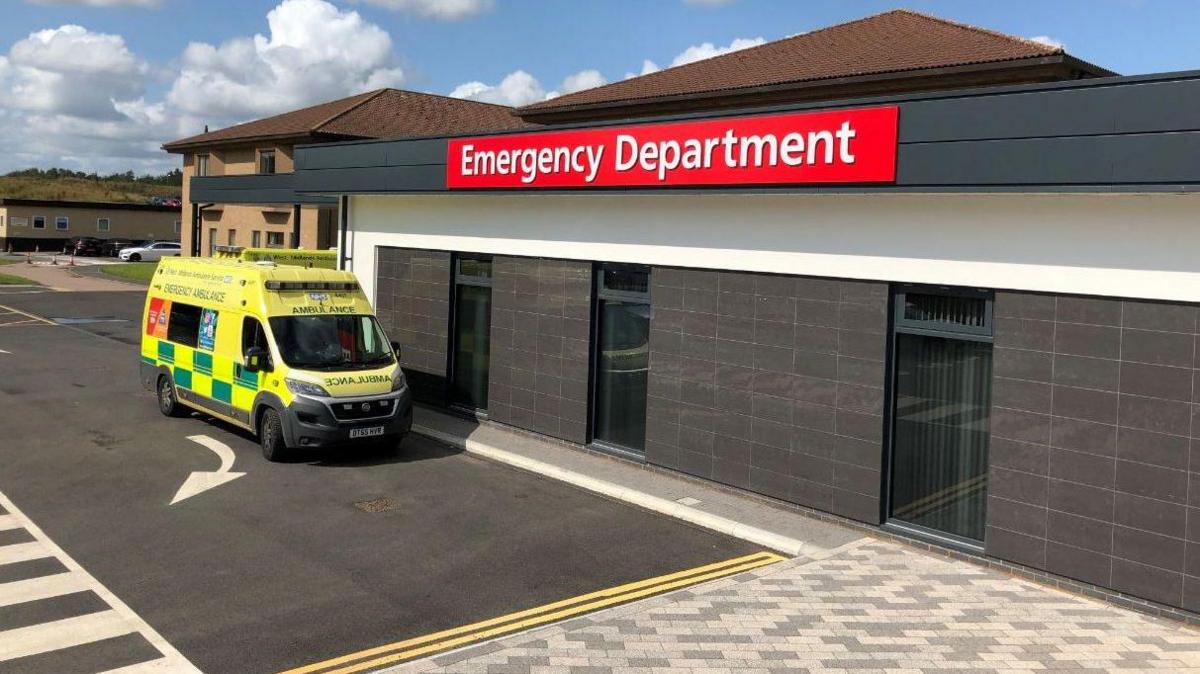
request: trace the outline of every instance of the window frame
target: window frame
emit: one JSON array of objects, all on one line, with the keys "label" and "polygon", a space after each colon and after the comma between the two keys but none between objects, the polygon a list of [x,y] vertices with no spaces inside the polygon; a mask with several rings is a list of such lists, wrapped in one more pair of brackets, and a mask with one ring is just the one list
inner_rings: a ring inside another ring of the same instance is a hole
[{"label": "window frame", "polygon": [[[268,231],[267,233],[265,248],[271,248],[282,249],[286,247],[286,239],[283,232],[274,232]],[[279,243],[274,245],[272,242],[272,237],[278,237]]]},{"label": "window frame", "polygon": [[214,227],[210,227],[208,232],[209,236],[209,257],[215,256],[216,248],[217,244],[218,228]]},{"label": "window frame", "polygon": [[63,216],[55,216],[55,231],[69,231],[70,224],[70,220],[69,216]]},{"label": "window frame", "polygon": [[262,239],[261,234],[262,234],[261,230],[252,230],[251,248],[261,248]]},{"label": "window frame", "polygon": [[[167,337],[167,341],[174,344],[194,349],[199,349],[199,333],[203,308],[197,305],[186,303],[172,301],[168,318]],[[195,310],[195,323],[190,343],[186,341],[181,341],[178,339],[179,335],[175,326],[179,324],[176,320],[176,311],[180,309]]]},{"label": "window frame", "polygon": [[181,228],[182,220],[175,220],[173,223],[173,228],[174,234],[181,234]]},{"label": "window frame", "polygon": [[[44,216],[36,215],[32,217],[32,228],[46,230],[46,217]],[[39,226],[39,220],[41,224]]]},{"label": "window frame", "polygon": [[205,177],[209,175],[211,153],[197,153],[194,158],[195,176],[198,177]]},{"label": "window frame", "polygon": [[[111,231],[111,218],[97,218],[97,231],[106,233]],[[103,226],[100,224],[103,223]]]},{"label": "window frame", "polygon": [[[277,171],[277,153],[275,148],[258,148],[256,158],[256,170],[259,175],[274,175]],[[269,159],[270,165],[270,170],[266,171],[263,163]]]}]

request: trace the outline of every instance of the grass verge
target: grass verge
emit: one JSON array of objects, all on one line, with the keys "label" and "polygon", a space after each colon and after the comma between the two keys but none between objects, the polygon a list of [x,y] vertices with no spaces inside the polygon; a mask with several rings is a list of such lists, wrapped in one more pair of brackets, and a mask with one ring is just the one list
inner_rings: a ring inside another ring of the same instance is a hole
[{"label": "grass verge", "polygon": [[149,284],[158,264],[157,262],[138,262],[134,263],[128,263],[105,265],[101,265],[100,269],[102,273],[117,277],[126,280],[145,284]]},{"label": "grass verge", "polygon": [[39,285],[37,282],[20,276],[0,273],[0,285]]}]

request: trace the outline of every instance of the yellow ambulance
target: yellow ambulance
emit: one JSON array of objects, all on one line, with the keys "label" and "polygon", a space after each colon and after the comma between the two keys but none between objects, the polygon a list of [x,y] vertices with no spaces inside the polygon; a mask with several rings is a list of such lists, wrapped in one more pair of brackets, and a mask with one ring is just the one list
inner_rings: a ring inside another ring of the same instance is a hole
[{"label": "yellow ambulance", "polygon": [[411,395],[397,360],[398,346],[388,341],[354,275],[349,272],[234,259],[163,258],[152,278],[144,309],[140,372],[144,386],[156,392],[161,413],[181,417],[191,408],[257,433],[265,458],[277,461],[291,450],[367,442],[397,445],[412,425]]}]

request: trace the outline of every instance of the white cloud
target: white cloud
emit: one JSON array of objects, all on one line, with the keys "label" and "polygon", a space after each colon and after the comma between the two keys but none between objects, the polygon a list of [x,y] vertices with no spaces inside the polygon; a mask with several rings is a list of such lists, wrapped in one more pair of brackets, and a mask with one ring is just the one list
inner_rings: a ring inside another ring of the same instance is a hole
[{"label": "white cloud", "polygon": [[70,5],[96,7],[132,7],[155,8],[162,6],[163,0],[26,0],[26,3],[42,5]]},{"label": "white cloud", "polygon": [[[0,53],[0,98],[11,103],[0,108],[0,172],[37,165],[104,171],[161,171],[177,165],[179,159],[162,152],[159,146],[166,141],[200,132],[206,124],[214,128],[399,83],[405,75],[395,63],[389,34],[352,11],[342,10],[323,0],[284,0],[267,15],[267,34],[239,37],[218,45],[189,43],[167,73],[132,52],[121,36],[93,32],[74,24],[35,32]],[[171,83],[165,96],[150,96],[147,85],[162,78]]]},{"label": "white cloud", "polygon": [[498,84],[489,85],[479,81],[466,82],[456,87],[449,95],[453,97],[511,106],[520,106],[545,99],[547,92],[537,79],[524,70],[517,70],[505,76]]},{"label": "white cloud", "polygon": [[390,35],[380,27],[364,20],[357,12],[343,11],[323,0],[285,0],[266,15],[270,34],[236,38],[217,46],[200,42],[189,43],[181,56],[181,70],[166,98],[178,110],[208,118],[220,125],[226,120],[254,118],[382,87],[398,85],[403,79],[403,71],[394,65]]},{"label": "white cloud", "polygon": [[608,80],[596,69],[588,69],[567,75],[556,89],[547,91],[536,77],[523,70],[518,70],[508,74],[498,84],[490,85],[480,81],[471,81],[459,85],[448,95],[452,97],[518,107],[565,94],[606,84]]},{"label": "white cloud", "polygon": [[644,59],[640,73],[628,72],[625,75],[624,79],[627,79],[656,72],[661,69],[654,61],[648,59]]},{"label": "white cloud", "polygon": [[753,38],[736,38],[728,45],[719,47],[710,42],[690,46],[675,57],[671,63],[672,67],[694,62],[764,44],[766,41],[762,36]]},{"label": "white cloud", "polygon": [[479,14],[491,8],[494,0],[352,0],[356,2],[362,2],[395,11],[401,11],[429,18],[452,21],[462,19]]},{"label": "white cloud", "polygon": [[1062,42],[1047,35],[1039,35],[1030,38],[1031,41],[1055,48],[1065,48],[1065,44]]}]

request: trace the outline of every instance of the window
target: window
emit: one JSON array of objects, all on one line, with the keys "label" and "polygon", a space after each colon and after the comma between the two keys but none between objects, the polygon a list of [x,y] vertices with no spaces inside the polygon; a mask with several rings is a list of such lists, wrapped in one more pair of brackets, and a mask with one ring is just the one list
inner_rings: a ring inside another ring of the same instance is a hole
[{"label": "window", "polygon": [[69,218],[66,216],[57,216],[55,220],[56,230],[64,231],[69,229]]},{"label": "window", "polygon": [[280,232],[267,232],[267,248],[282,248],[284,245],[284,233]]},{"label": "window", "polygon": [[11,227],[26,227],[29,223],[28,218],[24,217],[12,216],[9,221]]},{"label": "window", "polygon": [[181,221],[176,219],[173,223],[173,231],[176,235],[181,233]]},{"label": "window", "polygon": [[201,177],[209,175],[209,154],[198,154],[195,158],[195,175]]},{"label": "window", "polygon": [[275,150],[260,150],[258,160],[258,173],[263,174],[273,174],[276,172],[275,157]]},{"label": "window", "polygon": [[891,427],[890,520],[977,546],[983,541],[986,509],[992,360],[992,299],[989,293],[960,289],[903,286],[894,292],[893,361],[893,405]]},{"label": "window", "polygon": [[490,332],[492,281],[492,257],[470,257],[464,255],[455,259],[455,280],[453,312],[451,403],[468,409],[485,410],[488,404],[490,361]]},{"label": "window", "polygon": [[261,231],[252,231],[252,238],[251,247],[256,248],[261,248]]},{"label": "window", "polygon": [[236,230],[230,229],[227,233],[227,244],[230,246],[234,246],[236,243]]},{"label": "window", "polygon": [[269,343],[261,323],[254,318],[248,316],[243,319],[242,334],[242,350],[243,356],[251,347],[259,347],[269,352]]},{"label": "window", "polygon": [[173,301],[169,315],[167,339],[177,344],[194,348],[197,346],[201,319],[201,311],[200,307]]},{"label": "window", "polygon": [[216,251],[217,241],[217,228],[209,228],[209,255],[214,256]]},{"label": "window", "polygon": [[46,229],[46,220],[44,216],[33,216],[33,228],[38,229]]},{"label": "window", "polygon": [[593,436],[596,441],[639,453],[644,453],[648,388],[650,312],[649,270],[645,267],[612,264],[600,266],[596,280],[597,343],[594,388]]},{"label": "window", "polygon": [[110,218],[97,218],[97,231],[102,232],[110,232]]}]

